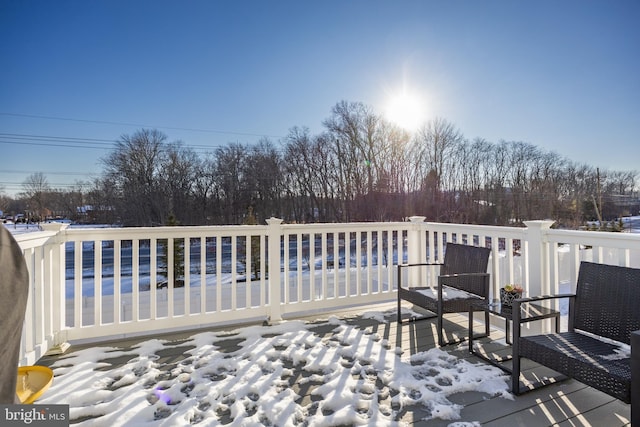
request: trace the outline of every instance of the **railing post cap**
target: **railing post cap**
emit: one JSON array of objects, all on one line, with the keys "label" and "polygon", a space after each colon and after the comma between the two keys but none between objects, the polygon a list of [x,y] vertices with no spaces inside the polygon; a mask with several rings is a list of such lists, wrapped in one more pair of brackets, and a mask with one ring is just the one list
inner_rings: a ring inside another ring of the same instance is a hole
[{"label": "railing post cap", "polygon": [[410,222],[418,223],[423,222],[427,218],[424,216],[412,216],[410,217],[409,218]]},{"label": "railing post cap", "polygon": [[268,225],[278,225],[282,223],[283,221],[283,220],[279,218],[272,217],[266,220],[266,221]]},{"label": "railing post cap", "polygon": [[66,229],[69,225],[70,224],[64,223],[54,222],[51,222],[47,223],[40,223],[39,225],[42,229],[44,231],[51,231],[58,232]]},{"label": "railing post cap", "polygon": [[555,222],[554,220],[530,220],[528,221],[524,221],[524,224],[529,228],[546,229],[550,229],[551,227]]}]

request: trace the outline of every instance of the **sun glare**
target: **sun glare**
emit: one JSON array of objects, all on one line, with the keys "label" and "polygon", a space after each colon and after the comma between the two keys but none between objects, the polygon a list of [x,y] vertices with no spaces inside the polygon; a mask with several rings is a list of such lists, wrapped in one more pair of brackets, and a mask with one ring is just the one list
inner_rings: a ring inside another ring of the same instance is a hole
[{"label": "sun glare", "polygon": [[421,125],[424,120],[424,112],[421,100],[416,96],[406,93],[402,93],[391,98],[388,104],[386,112],[386,117],[392,122],[408,131],[414,131]]}]

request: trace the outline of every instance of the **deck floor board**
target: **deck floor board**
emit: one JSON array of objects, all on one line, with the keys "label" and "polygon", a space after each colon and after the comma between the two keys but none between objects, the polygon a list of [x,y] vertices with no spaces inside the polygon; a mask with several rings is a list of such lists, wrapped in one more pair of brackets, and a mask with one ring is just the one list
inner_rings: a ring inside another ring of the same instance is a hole
[{"label": "deck floor board", "polygon": [[[477,392],[464,392],[449,397],[450,401],[464,406],[461,413],[463,419],[476,421],[483,426],[498,427],[505,426],[543,426],[547,425],[574,426],[629,426],[630,406],[574,380],[566,380],[525,394],[508,399]],[[435,318],[404,323],[400,325],[395,321],[382,322],[361,316],[367,309],[360,309],[330,314],[342,319],[348,324],[361,330],[368,328],[388,342],[390,348],[401,347],[403,351],[402,358],[436,347]],[[125,350],[151,338],[166,340],[164,347],[155,354],[159,357],[158,362],[168,371],[179,364],[198,363],[189,351],[195,348],[185,342],[188,337],[203,330],[114,341],[93,345],[114,347]],[[416,427],[428,426],[433,427],[450,425],[455,420],[423,419],[429,415],[423,406],[416,405],[399,408],[398,415],[401,420]],[[310,373],[291,367],[294,373],[289,379],[290,386],[300,396],[298,403],[304,405],[315,403],[319,398],[311,392],[320,384],[299,380],[309,378]],[[510,348],[504,341],[504,332],[492,328],[491,337],[477,340],[482,349],[492,355],[503,356],[509,354]],[[448,339],[455,337],[467,337],[467,316],[452,314],[446,316],[445,324]],[[468,343],[448,345],[442,349],[455,356],[477,364],[483,361],[468,352]],[[214,340],[221,352],[231,353],[239,349],[240,339],[233,334]],[[529,379],[552,374],[549,370],[524,359],[522,367],[525,378]],[[317,335],[330,339],[333,333],[333,326],[324,323],[309,327]],[[127,355],[118,354],[106,360],[111,366],[100,369],[116,369],[131,358]],[[42,365],[52,365],[61,356],[45,356],[37,362]],[[393,310],[391,305],[370,307],[370,311]],[[301,319],[312,323],[323,316],[317,316]],[[67,353],[92,345],[72,346]],[[236,326],[224,328],[229,332],[240,327]],[[222,329],[206,329],[217,332]]]}]

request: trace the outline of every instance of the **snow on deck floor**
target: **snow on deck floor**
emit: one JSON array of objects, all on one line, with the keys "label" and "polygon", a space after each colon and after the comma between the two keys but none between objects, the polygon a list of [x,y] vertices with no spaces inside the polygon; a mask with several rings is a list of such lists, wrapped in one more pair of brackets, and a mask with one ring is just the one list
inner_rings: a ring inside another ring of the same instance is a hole
[{"label": "snow on deck floor", "polygon": [[469,391],[511,399],[503,372],[489,365],[475,364],[438,349],[406,355],[378,334],[375,325],[395,321],[395,312],[370,312],[363,317],[371,324],[333,317],[319,322],[288,321],[272,326],[248,326],[229,332],[201,332],[177,342],[152,338],[130,347],[93,347],[73,352],[59,358],[51,365],[56,375],[52,386],[38,403],[47,404],[69,404],[71,420],[83,421],[78,425],[107,426],[223,425],[240,426],[274,425],[283,426],[371,425],[382,426],[404,425],[400,415],[403,407],[421,405],[428,418],[448,419],[455,426],[480,425],[473,420],[460,420],[462,406],[452,403],[448,396]]}]

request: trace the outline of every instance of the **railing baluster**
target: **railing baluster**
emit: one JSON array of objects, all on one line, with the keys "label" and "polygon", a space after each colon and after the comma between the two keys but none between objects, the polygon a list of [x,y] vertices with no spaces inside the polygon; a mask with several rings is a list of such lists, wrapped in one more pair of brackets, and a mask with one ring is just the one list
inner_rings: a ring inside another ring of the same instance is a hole
[{"label": "railing baluster", "polygon": [[102,314],[102,246],[102,241],[94,240],[93,244],[94,246],[94,325],[100,325],[103,323]]},{"label": "railing baluster", "polygon": [[120,305],[121,307],[121,288],[122,266],[122,240],[118,239],[114,239],[114,275],[113,298],[113,322],[117,325],[122,322]]},{"label": "railing baluster", "polygon": [[74,295],[75,299],[74,310],[74,327],[80,327],[84,326],[82,305],[83,301],[82,288],[82,241],[76,241],[74,245]]},{"label": "railing baluster", "polygon": [[321,279],[322,277],[321,284],[321,289],[322,296],[321,294],[321,299],[326,299],[328,294],[327,293],[328,286],[327,283],[328,254],[327,249],[327,233],[324,231],[321,235]]},{"label": "railing baluster", "polygon": [[231,255],[231,305],[230,310],[237,310],[237,236],[232,234],[231,239],[231,246],[232,250]]},{"label": "railing baluster", "polygon": [[356,293],[357,296],[361,296],[362,292],[362,235],[361,231],[356,231],[355,236],[356,234],[356,284],[357,288]]},{"label": "railing baluster", "polygon": [[36,290],[35,284],[33,258],[36,248],[31,248],[23,252],[29,277],[29,281],[28,285],[29,289],[25,311],[25,321],[32,326],[29,328],[24,328],[24,343],[26,352],[30,352],[34,351],[36,343],[37,327],[37,320],[35,317],[35,310],[34,308],[36,296],[34,291]]},{"label": "railing baluster", "polygon": [[365,240],[366,248],[366,282],[366,287],[364,290],[365,294],[373,294],[373,263],[372,259],[373,233],[371,230],[367,230],[365,234],[366,236]]},{"label": "railing baluster", "polygon": [[266,302],[267,285],[267,252],[266,248],[267,240],[265,235],[261,233],[260,238],[260,276],[259,303],[258,307],[264,307]]},{"label": "railing baluster", "polygon": [[394,236],[397,243],[398,250],[397,253],[398,259],[398,263],[401,263],[400,256],[400,251],[401,245],[400,241],[401,237],[401,232],[390,229],[387,233],[387,243],[386,260],[385,264],[387,272],[386,280],[388,285],[385,291],[390,291],[394,288],[393,283],[395,275],[393,273],[393,269],[392,267],[394,263],[393,248]]},{"label": "railing baluster", "polygon": [[175,316],[175,289],[174,276],[175,278],[174,259],[175,256],[174,251],[174,239],[171,237],[167,237],[167,264],[166,268],[167,272],[167,317],[171,319]]},{"label": "railing baluster", "polygon": [[207,286],[206,256],[207,250],[207,240],[205,236],[199,237],[200,245],[200,309],[199,313],[204,315],[207,311]]},{"label": "railing baluster", "polygon": [[190,237],[183,237],[184,253],[184,257],[183,261],[184,265],[184,275],[183,279],[184,283],[183,287],[184,297],[184,315],[187,316],[191,315],[191,308],[190,301],[191,297],[190,274],[190,252],[191,241]]},{"label": "railing baluster", "polygon": [[316,255],[315,251],[316,243],[316,232],[308,233],[309,239],[309,292],[309,296],[308,301],[314,301],[316,292],[315,291],[315,259]]},{"label": "railing baluster", "polygon": [[139,313],[139,305],[140,301],[139,294],[140,265],[140,250],[139,239],[133,239],[132,244],[132,273],[131,306],[131,321],[136,322],[140,320]]},{"label": "railing baluster", "polygon": [[346,230],[345,235],[345,273],[346,271],[345,278],[345,291],[344,296],[348,298],[351,294],[351,273],[352,269],[351,262],[351,238],[352,232]]},{"label": "railing baluster", "polygon": [[245,264],[245,304],[245,308],[251,308],[251,286],[253,275],[253,263],[252,238],[251,234],[245,235],[245,251],[246,255]]},{"label": "railing baluster", "polygon": [[340,260],[340,232],[332,232],[333,250],[333,280],[332,293],[331,297],[336,299],[339,295],[339,282]]},{"label": "railing baluster", "polygon": [[302,287],[303,279],[302,281],[303,271],[303,267],[302,263],[303,259],[303,235],[298,233],[297,238],[297,283],[296,287],[297,291],[296,296],[296,301],[299,302],[303,301],[302,294]]},{"label": "railing baluster", "polygon": [[158,319],[158,307],[157,274],[157,245],[158,243],[157,238],[151,238],[149,242],[150,248],[149,247],[150,280],[150,319]]},{"label": "railing baluster", "polygon": [[285,305],[291,303],[291,285],[290,256],[290,240],[291,236],[289,233],[285,233],[283,243],[283,251],[284,253],[283,258],[284,278],[283,276],[284,288],[284,294],[283,296]]},{"label": "railing baluster", "polygon": [[222,311],[222,253],[223,252],[222,245],[222,236],[216,236],[216,262],[216,292],[215,307],[214,311],[218,312]]},{"label": "railing baluster", "polygon": [[42,247],[34,250],[33,257],[34,261],[33,268],[33,285],[32,289],[34,294],[33,302],[35,331],[33,339],[34,339],[34,347],[43,342],[45,337],[44,330],[45,330],[44,305],[45,301],[44,300],[44,252]]}]

